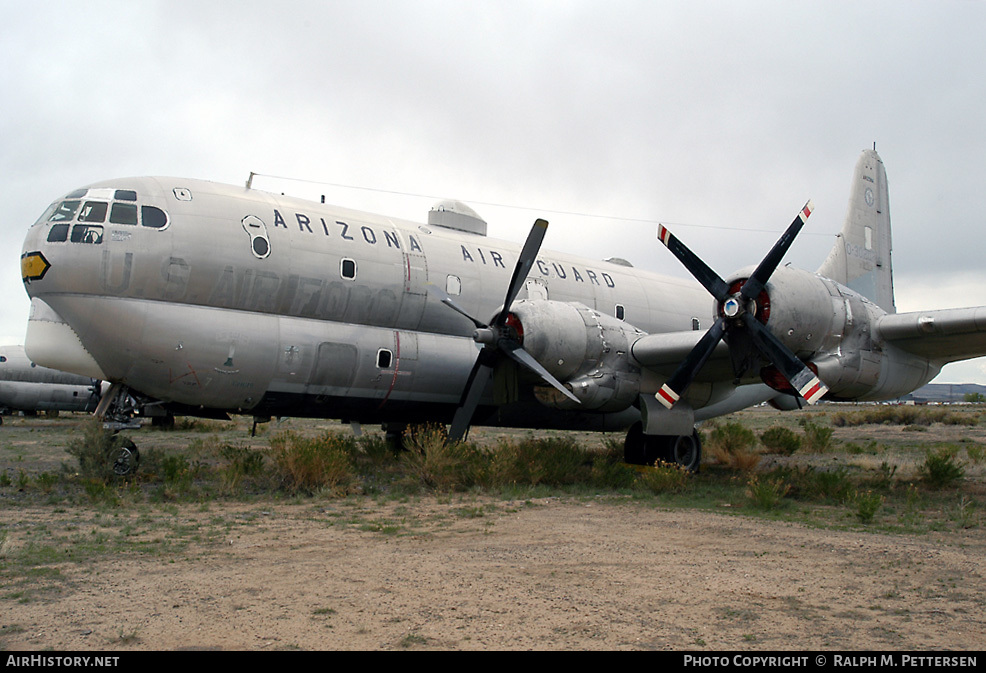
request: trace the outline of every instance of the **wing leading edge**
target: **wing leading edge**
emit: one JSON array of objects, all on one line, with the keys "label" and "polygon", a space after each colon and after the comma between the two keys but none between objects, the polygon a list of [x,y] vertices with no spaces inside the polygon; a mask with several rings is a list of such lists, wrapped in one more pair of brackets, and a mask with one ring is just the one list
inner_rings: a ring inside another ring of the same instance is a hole
[{"label": "wing leading edge", "polygon": [[964,308],[890,314],[881,317],[877,324],[877,333],[880,340],[888,342],[904,351],[927,359],[940,365],[986,355],[986,307]]}]

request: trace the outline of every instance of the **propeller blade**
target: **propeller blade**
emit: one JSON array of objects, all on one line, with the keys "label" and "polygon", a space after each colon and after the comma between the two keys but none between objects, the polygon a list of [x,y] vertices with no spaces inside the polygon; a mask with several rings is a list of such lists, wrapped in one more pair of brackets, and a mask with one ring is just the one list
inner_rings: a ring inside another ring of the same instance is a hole
[{"label": "propeller blade", "polygon": [[712,294],[714,298],[721,302],[727,298],[729,287],[721,277],[709,267],[663,225],[658,225],[658,236],[661,241],[682,263],[691,274]]},{"label": "propeller blade", "polygon": [[484,363],[484,354],[481,352],[471,372],[458,408],[453,417],[448,436],[448,441],[461,441],[467,433],[476,409],[483,393],[492,375],[493,368]]},{"label": "propeller blade", "polygon": [[758,348],[778,369],[791,384],[798,393],[810,404],[814,404],[822,398],[828,391],[827,386],[798,358],[763,325],[753,316],[745,313],[743,317],[746,326],[750,331],[752,337]]},{"label": "propeller blade", "polygon": [[548,225],[547,221],[539,218],[535,222],[521,251],[516,265],[505,297],[503,310],[494,320],[494,326],[504,326],[511,305],[519,293],[535,261],[541,245],[545,236]]},{"label": "propeller blade", "polygon": [[577,397],[555,378],[539,363],[526,351],[517,343],[510,341],[505,341],[500,344],[500,349],[516,362],[536,373],[546,382],[550,384],[569,398],[577,403],[581,403]]},{"label": "propeller blade", "polygon": [[493,374],[497,352],[501,351],[514,360],[537,373],[544,379],[577,402],[575,397],[514,341],[496,337],[505,326],[510,307],[519,293],[534,263],[546,233],[548,222],[537,218],[518,257],[505,298],[503,311],[495,317],[492,325],[488,325],[470,315],[455,303],[449,295],[430,283],[428,289],[442,303],[470,320],[480,330],[486,330],[490,339],[480,352],[467,381],[459,406],[454,415],[449,432],[449,441],[458,441],[464,438],[472,421],[472,417]]},{"label": "propeller blade", "polygon": [[469,314],[463,309],[457,305],[447,293],[431,283],[427,283],[426,287],[430,294],[431,294],[442,303],[471,321],[478,329],[486,328],[487,324],[475,318]]},{"label": "propeller blade", "polygon": [[810,215],[814,207],[813,203],[810,199],[801,210],[767,255],[761,262],[753,274],[744,284],[739,293],[748,301],[757,297],[779,264]]},{"label": "propeller blade", "polygon": [[726,322],[725,317],[720,317],[705,334],[655,396],[663,405],[669,409],[677,402],[715,349],[724,334]]}]

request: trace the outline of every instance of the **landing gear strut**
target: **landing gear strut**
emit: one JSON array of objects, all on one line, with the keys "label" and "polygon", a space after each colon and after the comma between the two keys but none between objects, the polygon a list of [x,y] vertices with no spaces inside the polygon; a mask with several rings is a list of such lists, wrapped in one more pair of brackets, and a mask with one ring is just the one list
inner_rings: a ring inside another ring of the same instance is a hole
[{"label": "landing gear strut", "polygon": [[628,464],[645,465],[652,465],[659,460],[664,462],[676,464],[691,472],[698,472],[701,459],[701,440],[696,430],[690,435],[644,435],[642,428],[642,422],[636,422],[629,428],[624,445],[624,459]]}]

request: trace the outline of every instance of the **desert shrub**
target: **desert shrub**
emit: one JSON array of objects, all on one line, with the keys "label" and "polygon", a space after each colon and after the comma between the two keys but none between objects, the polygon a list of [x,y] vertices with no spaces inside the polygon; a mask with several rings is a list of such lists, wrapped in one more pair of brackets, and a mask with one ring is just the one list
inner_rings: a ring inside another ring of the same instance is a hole
[{"label": "desert shrub", "polygon": [[326,492],[333,494],[346,494],[354,483],[351,461],[351,455],[355,447],[355,440],[350,436],[327,432],[315,438],[306,438],[292,432],[283,432],[271,438],[272,458],[283,484],[290,490],[309,493]]},{"label": "desert shrub", "polygon": [[404,443],[408,450],[401,455],[401,461],[408,469],[410,473],[428,487],[444,492],[463,490],[483,483],[487,477],[490,463],[483,452],[471,443],[459,441],[448,441],[444,427],[436,426],[424,426],[409,429],[405,434]]},{"label": "desert shrub", "polygon": [[763,509],[774,509],[790,491],[790,487],[781,477],[771,479],[757,475],[747,482],[747,494],[755,505]]},{"label": "desert shrub", "polygon": [[264,474],[264,466],[265,458],[262,452],[239,446],[224,443],[218,448],[218,452],[225,463],[218,468],[220,480],[220,491],[226,494],[234,493],[244,484],[244,479],[260,477]]},{"label": "desert shrub", "polygon": [[870,523],[879,509],[883,504],[885,499],[881,495],[866,491],[865,493],[859,492],[855,492],[853,496],[852,501],[855,506],[855,514],[858,520],[863,523]]},{"label": "desert shrub", "polygon": [[677,464],[657,461],[653,467],[642,468],[638,473],[636,479],[636,486],[655,494],[670,493],[677,493],[683,490],[688,482],[689,474],[685,468]]},{"label": "desert shrub", "polygon": [[94,418],[83,424],[82,435],[69,441],[66,451],[78,460],[80,476],[84,479],[97,481],[105,484],[119,477],[114,470],[114,465],[124,447],[132,447],[134,443],[124,436],[104,430],[100,421]]},{"label": "desert shrub", "polygon": [[941,447],[936,450],[927,452],[923,463],[919,469],[919,473],[924,481],[931,486],[937,488],[946,487],[963,478],[965,473],[964,464],[956,459],[957,447]]},{"label": "desert shrub", "polygon": [[710,431],[706,445],[707,453],[717,462],[732,468],[747,471],[753,470],[759,462],[760,457],[755,448],[757,441],[755,433],[739,423],[729,422],[724,424],[714,426]]},{"label": "desert shrub", "polygon": [[805,417],[799,422],[805,434],[805,446],[808,451],[816,453],[824,452],[831,448],[834,429],[830,427],[825,427],[815,423]]},{"label": "desert shrub", "polygon": [[502,475],[507,481],[535,485],[541,484],[557,486],[566,485],[588,480],[591,473],[592,460],[585,448],[577,444],[573,439],[561,437],[536,438],[528,437],[505,447],[501,446],[500,457],[507,468],[506,473]]},{"label": "desert shrub", "polygon": [[958,413],[952,412],[947,409],[934,407],[921,407],[910,405],[879,405],[853,412],[839,412],[832,417],[832,424],[838,427],[851,427],[869,424],[917,426],[929,426],[935,423],[941,423],[951,425],[975,425],[979,423],[979,415]]},{"label": "desert shrub", "polygon": [[801,447],[802,441],[800,437],[794,432],[787,428],[780,426],[775,426],[768,429],[760,435],[760,441],[767,449],[769,453],[785,455],[791,455]]},{"label": "desert shrub", "polygon": [[807,481],[806,488],[812,496],[839,502],[844,502],[850,499],[853,493],[853,487],[846,468],[841,467],[834,470],[812,470]]}]

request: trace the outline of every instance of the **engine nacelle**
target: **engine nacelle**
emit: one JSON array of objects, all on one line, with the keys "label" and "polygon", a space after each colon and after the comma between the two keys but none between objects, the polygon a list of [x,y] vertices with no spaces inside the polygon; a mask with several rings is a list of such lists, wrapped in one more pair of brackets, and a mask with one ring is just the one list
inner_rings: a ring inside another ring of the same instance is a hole
[{"label": "engine nacelle", "polygon": [[[847,288],[841,288],[835,283],[812,273],[788,267],[779,267],[774,272],[764,291],[756,301],[756,317],[769,328],[772,333],[799,358],[808,359],[819,352],[829,352],[838,348],[849,319],[843,290],[850,292]],[[745,272],[739,272],[726,281],[735,286],[752,274],[753,268]]]},{"label": "engine nacelle", "polygon": [[535,388],[536,398],[545,405],[559,409],[610,412],[625,410],[636,401],[640,390],[640,370],[629,362],[629,345],[643,333],[624,322],[591,309],[581,304],[544,300],[524,300],[513,303],[511,311],[519,320],[522,327],[524,349],[557,379],[567,385],[582,404],[577,404],[550,387]]},{"label": "engine nacelle", "polygon": [[[882,387],[881,375],[887,355],[874,339],[873,326],[885,312],[869,300],[853,290],[815,274],[782,266],[774,272],[757,304],[758,316],[776,337],[812,368],[829,388],[828,399],[864,399]],[[771,366],[762,371],[764,381],[779,390],[784,390],[785,383]],[[745,278],[741,273],[735,278]]]}]

